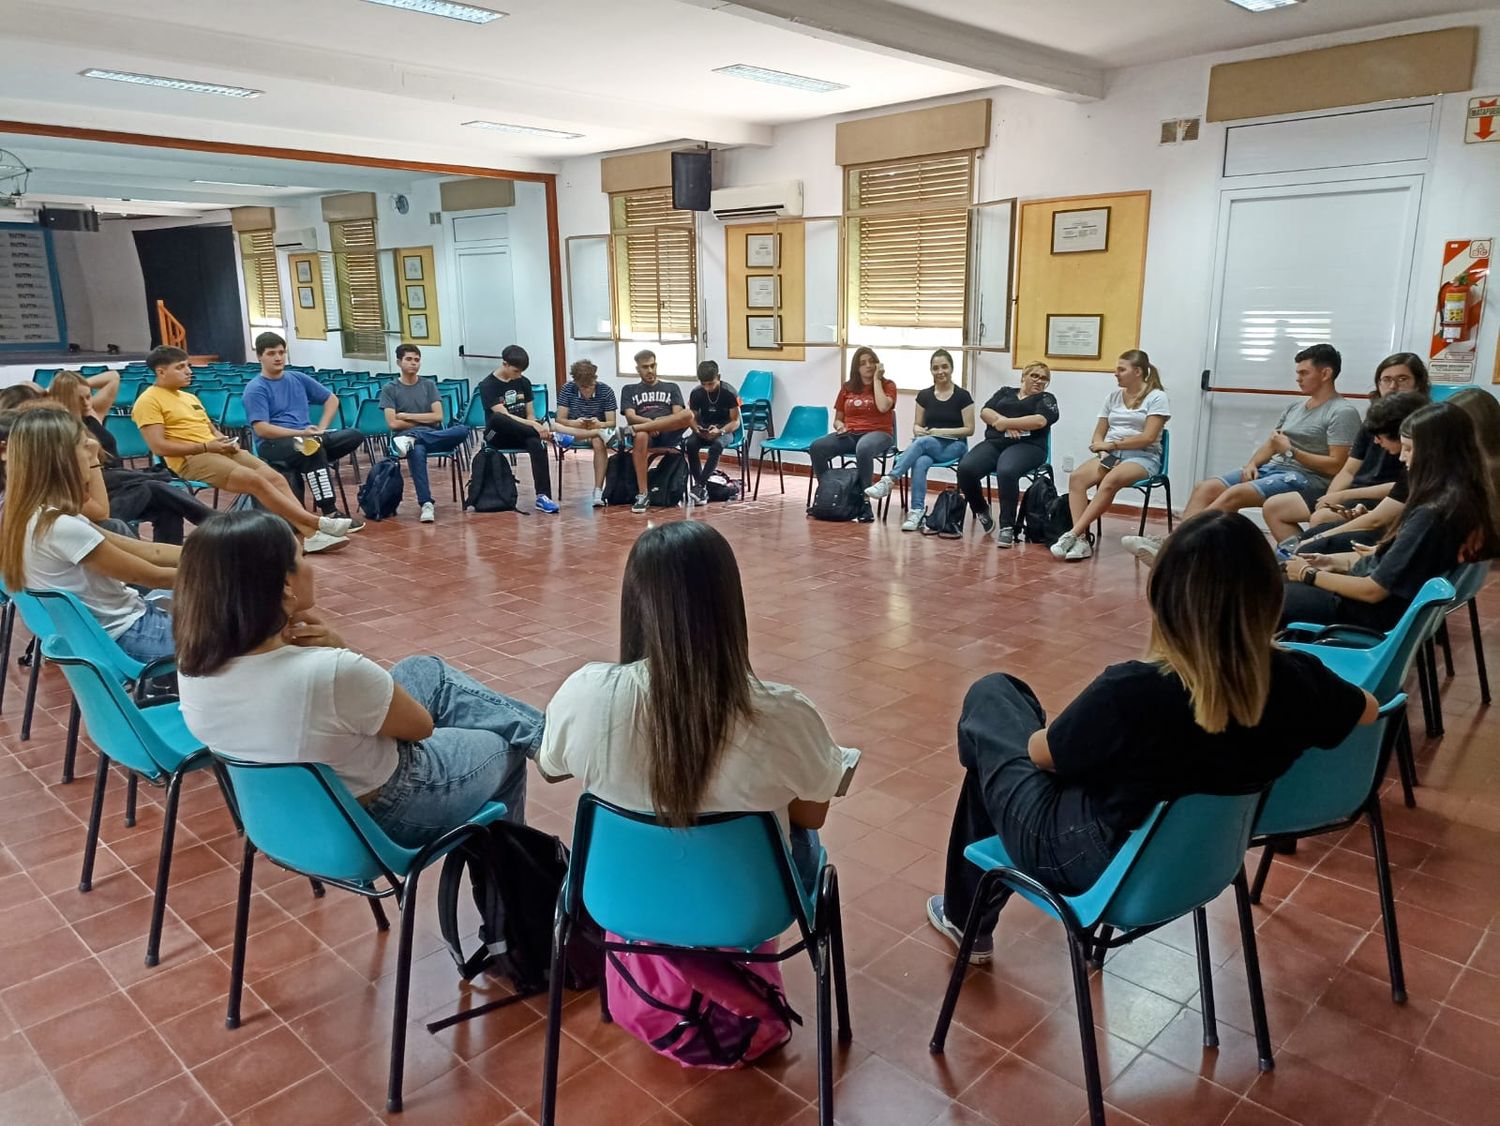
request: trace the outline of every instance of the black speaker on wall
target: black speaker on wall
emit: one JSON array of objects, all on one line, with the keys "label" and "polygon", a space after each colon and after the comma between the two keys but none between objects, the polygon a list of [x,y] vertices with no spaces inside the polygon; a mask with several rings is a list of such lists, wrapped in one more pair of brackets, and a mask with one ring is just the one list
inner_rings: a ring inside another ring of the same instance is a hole
[{"label": "black speaker on wall", "polygon": [[98,213],[91,209],[51,208],[41,208],[38,218],[41,226],[52,229],[59,230],[97,232],[99,228]]},{"label": "black speaker on wall", "polygon": [[673,207],[680,210],[707,211],[710,207],[710,198],[712,187],[712,153],[707,150],[674,151],[671,155]]}]

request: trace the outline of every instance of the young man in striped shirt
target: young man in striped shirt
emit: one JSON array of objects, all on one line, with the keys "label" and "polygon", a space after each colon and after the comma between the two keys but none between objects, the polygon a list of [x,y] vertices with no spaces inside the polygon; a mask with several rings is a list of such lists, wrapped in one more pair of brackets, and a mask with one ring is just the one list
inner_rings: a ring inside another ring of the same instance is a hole
[{"label": "young man in striped shirt", "polygon": [[553,427],[554,439],[560,448],[569,448],[587,442],[593,447],[594,487],[592,497],[593,507],[603,507],[603,486],[607,465],[609,448],[615,441],[618,408],[614,391],[607,385],[599,383],[597,366],[589,360],[578,360],[570,366],[570,380],[559,392],[557,409]]}]

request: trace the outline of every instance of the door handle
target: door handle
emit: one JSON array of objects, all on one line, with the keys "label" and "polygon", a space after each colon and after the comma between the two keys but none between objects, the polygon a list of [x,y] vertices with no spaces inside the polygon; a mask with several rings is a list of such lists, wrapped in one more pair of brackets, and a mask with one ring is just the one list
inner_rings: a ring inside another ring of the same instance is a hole
[{"label": "door handle", "polygon": [[[1211,369],[1204,369],[1201,374],[1200,385],[1200,389],[1205,392],[1210,390]],[[462,348],[459,353],[462,354]]]}]

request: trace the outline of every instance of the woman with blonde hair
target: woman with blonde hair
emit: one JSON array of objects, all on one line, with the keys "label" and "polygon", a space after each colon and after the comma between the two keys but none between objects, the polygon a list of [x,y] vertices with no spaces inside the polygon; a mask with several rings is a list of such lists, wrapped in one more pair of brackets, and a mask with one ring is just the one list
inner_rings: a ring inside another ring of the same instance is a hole
[{"label": "woman with blonde hair", "polygon": [[[1092,556],[1088,528],[1108,509],[1121,489],[1161,472],[1164,456],[1162,434],[1172,411],[1158,371],[1146,352],[1136,349],[1121,354],[1114,373],[1118,386],[1105,400],[1089,448],[1096,455],[1068,475],[1069,505],[1075,524],[1049,548],[1054,557],[1074,562]],[[1087,490],[1097,487],[1091,499]]]},{"label": "woman with blonde hair", "polygon": [[[1152,630],[1144,658],[1107,667],[1050,725],[1028,686],[1002,674],[989,675],[970,687],[958,727],[959,759],[967,771],[950,835],[944,893],[927,901],[930,923],[957,946],[973,904],[981,872],[963,858],[967,845],[998,834],[1019,868],[1060,894],[1080,894],[1097,880],[1128,836],[1159,802],[1195,793],[1226,794],[1254,792],[1272,783],[1308,748],[1337,746],[1357,725],[1374,722],[1379,707],[1371,695],[1330,673],[1317,659],[1273,644],[1282,608],[1282,578],[1271,548],[1256,525],[1236,513],[1208,511],[1184,522],[1165,542],[1147,586]],[[990,960],[994,918],[981,927],[976,961]]]},{"label": "woman with blonde hair", "polygon": [[215,511],[198,500],[165,468],[142,470],[125,468],[119,459],[117,440],[103,423],[99,404],[106,414],[118,387],[118,378],[101,392],[76,372],[64,371],[55,376],[47,395],[80,420],[100,448],[99,468],[90,470],[83,514],[94,520],[109,518],[128,524],[138,521],[150,522],[155,542],[180,545],[184,537],[184,521],[199,525]]},{"label": "woman with blonde hair", "polygon": [[7,479],[6,502],[0,517],[0,578],[9,591],[25,588],[63,591],[76,596],[129,656],[145,663],[173,653],[170,612],[158,600],[143,598],[133,586],[156,590],[174,586],[179,547],[161,544],[145,544],[98,528],[82,515],[87,475],[97,469],[98,447],[74,416],[57,409],[34,409],[17,415],[5,448]]},{"label": "woman with blonde hair", "polygon": [[1035,471],[1047,458],[1050,429],[1061,417],[1056,399],[1047,389],[1053,376],[1047,364],[1033,361],[1023,369],[1019,388],[1001,387],[984,406],[980,416],[987,426],[985,439],[966,454],[956,469],[957,484],[986,534],[996,529],[984,492],[983,481],[990,473],[997,475],[1000,505],[997,546],[1008,549],[1014,545],[1020,477]]}]

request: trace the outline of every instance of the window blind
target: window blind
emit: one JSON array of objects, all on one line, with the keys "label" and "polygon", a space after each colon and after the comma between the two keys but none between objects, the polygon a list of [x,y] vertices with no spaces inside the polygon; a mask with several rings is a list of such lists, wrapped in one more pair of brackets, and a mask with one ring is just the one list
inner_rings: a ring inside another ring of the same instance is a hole
[{"label": "window blind", "polygon": [[693,337],[696,333],[697,300],[695,231],[692,212],[673,209],[670,188],[620,193],[612,209],[617,233],[623,245],[626,277],[622,285],[626,318],[625,332],[636,337]]},{"label": "window blind", "polygon": [[239,239],[250,323],[255,324],[283,325],[283,312],[273,229],[240,232]]},{"label": "window blind", "polygon": [[329,224],[334,263],[342,337],[343,353],[347,358],[385,359],[384,317],[380,285],[375,223],[374,219],[352,219]]}]

